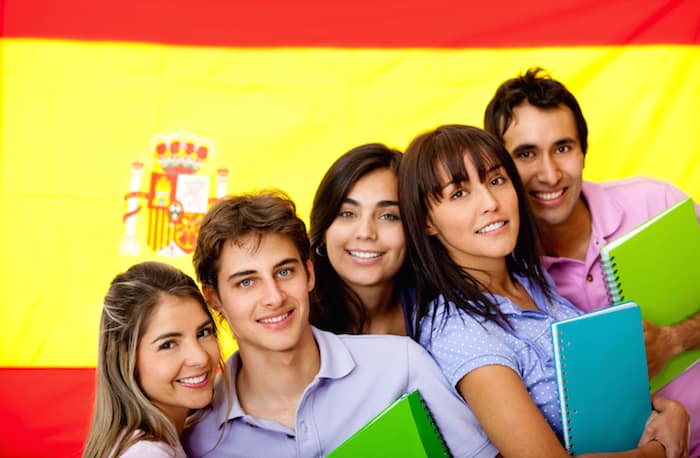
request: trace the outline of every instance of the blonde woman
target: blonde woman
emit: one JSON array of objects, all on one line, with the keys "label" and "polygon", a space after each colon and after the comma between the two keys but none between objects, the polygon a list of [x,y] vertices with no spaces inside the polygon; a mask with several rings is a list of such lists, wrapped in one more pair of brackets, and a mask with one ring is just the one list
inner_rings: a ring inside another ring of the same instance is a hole
[{"label": "blonde woman", "polygon": [[211,403],[217,369],[222,363],[213,316],[194,281],[176,268],[163,263],[146,262],[135,265],[115,277],[105,297],[100,326],[95,405],[92,423],[83,456],[92,458],[111,456],[186,457],[178,437],[195,417],[191,414]]}]

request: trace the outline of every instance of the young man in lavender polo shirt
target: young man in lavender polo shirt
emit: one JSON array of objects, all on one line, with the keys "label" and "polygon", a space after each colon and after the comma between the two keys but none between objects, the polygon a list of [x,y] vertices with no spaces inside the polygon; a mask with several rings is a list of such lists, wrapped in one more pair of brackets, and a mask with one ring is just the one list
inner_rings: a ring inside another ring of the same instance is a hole
[{"label": "young man in lavender polo shirt", "polygon": [[[688,196],[670,184],[646,178],[635,178],[604,183],[584,182],[582,177],[587,147],[587,125],[576,98],[561,84],[534,67],[519,77],[505,81],[497,90],[485,112],[485,128],[502,139],[514,160],[527,191],[545,253],[542,262],[554,281],[560,293],[583,311],[591,311],[607,306],[610,302],[600,259],[600,248],[652,216]],[[664,327],[644,322],[649,374],[655,375],[673,355],[700,346],[700,312],[682,322]],[[700,456],[700,363],[696,365],[661,389],[658,394],[684,403],[691,417],[691,433],[690,456]],[[700,208],[696,203],[696,210],[700,221]]]},{"label": "young man in lavender polo shirt", "polygon": [[314,270],[309,258],[310,246],[304,223],[296,216],[294,203],[280,193],[267,193],[229,197],[214,205],[206,215],[201,226],[193,262],[209,304],[224,316],[237,340],[239,349],[226,363],[231,386],[218,385],[212,405],[197,424],[184,434],[184,446],[189,456],[294,457],[314,457],[326,455],[403,393],[419,389],[454,456],[494,457],[497,452],[466,405],[452,390],[434,361],[419,345],[407,337],[391,336],[339,336],[313,328],[309,323],[309,292],[314,286]]}]

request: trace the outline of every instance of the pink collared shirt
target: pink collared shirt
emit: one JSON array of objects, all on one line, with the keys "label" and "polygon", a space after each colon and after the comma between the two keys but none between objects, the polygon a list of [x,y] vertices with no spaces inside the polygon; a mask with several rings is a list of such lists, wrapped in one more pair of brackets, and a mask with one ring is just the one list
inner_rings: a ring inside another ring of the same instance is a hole
[{"label": "pink collared shirt", "polygon": [[[604,245],[620,236],[650,217],[688,196],[674,186],[661,181],[640,177],[602,183],[583,182],[582,192],[592,216],[592,231],[585,261],[547,256],[542,257],[542,264],[553,279],[560,294],[586,313],[609,305],[610,301],[600,258],[600,250]],[[700,364],[696,364],[683,374],[661,389],[657,394],[676,400],[684,404],[691,416],[691,456],[700,456]],[[700,222],[700,206],[696,203],[696,212]]]}]

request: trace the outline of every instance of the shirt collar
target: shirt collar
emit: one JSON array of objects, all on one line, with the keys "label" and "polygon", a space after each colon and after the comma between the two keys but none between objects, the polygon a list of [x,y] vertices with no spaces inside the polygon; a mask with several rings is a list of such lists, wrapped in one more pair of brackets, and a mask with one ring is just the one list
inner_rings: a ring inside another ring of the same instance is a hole
[{"label": "shirt collar", "polygon": [[[591,237],[597,237],[606,240],[620,228],[622,224],[624,215],[624,209],[620,203],[611,196],[605,192],[605,188],[597,183],[583,181],[582,186],[582,195],[591,214],[592,226],[592,232]],[[549,270],[552,265],[563,260],[558,257],[544,255],[541,258],[541,264],[545,270]]]},{"label": "shirt collar", "polygon": [[[320,367],[319,372],[309,386],[315,385],[319,379],[341,379],[350,373],[356,365],[349,351],[340,338],[334,334],[320,330],[312,326],[312,332],[319,349],[320,359]],[[241,364],[240,354],[237,350],[227,361],[225,366],[230,381],[231,405],[230,411],[225,415],[227,404],[224,384],[219,380],[213,402],[212,413],[216,419],[216,424],[220,427],[227,421],[245,417],[246,413],[242,409],[237,395],[235,383],[237,373]]]},{"label": "shirt collar", "polygon": [[582,185],[582,193],[591,214],[593,229],[603,238],[609,237],[619,229],[623,221],[624,209],[621,204],[606,192],[604,187],[599,184],[590,182],[584,181]]}]

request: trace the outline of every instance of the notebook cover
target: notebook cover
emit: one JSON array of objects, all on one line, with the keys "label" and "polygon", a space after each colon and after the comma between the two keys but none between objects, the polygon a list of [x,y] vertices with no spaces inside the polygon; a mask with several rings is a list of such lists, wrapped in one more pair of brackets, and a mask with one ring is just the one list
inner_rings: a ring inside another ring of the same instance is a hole
[{"label": "notebook cover", "polygon": [[418,391],[417,390],[409,394],[405,394],[391,404],[329,454],[328,458],[361,457],[380,457],[395,456],[420,458],[429,457],[450,457],[449,451]]},{"label": "notebook cover", "polygon": [[[688,318],[700,310],[700,281],[696,278],[700,270],[700,231],[692,199],[688,198],[663,211],[628,233],[606,245],[600,252],[613,304],[631,299],[641,307],[643,319],[661,325],[670,325]],[[654,393],[700,358],[700,348],[677,355],[669,361],[661,372],[651,379],[651,388]]]},{"label": "notebook cover", "polygon": [[555,367],[564,435],[564,444],[567,450],[574,455],[595,452],[617,452],[636,448],[652,408],[651,403],[640,309],[634,302],[627,302],[551,324]]}]

